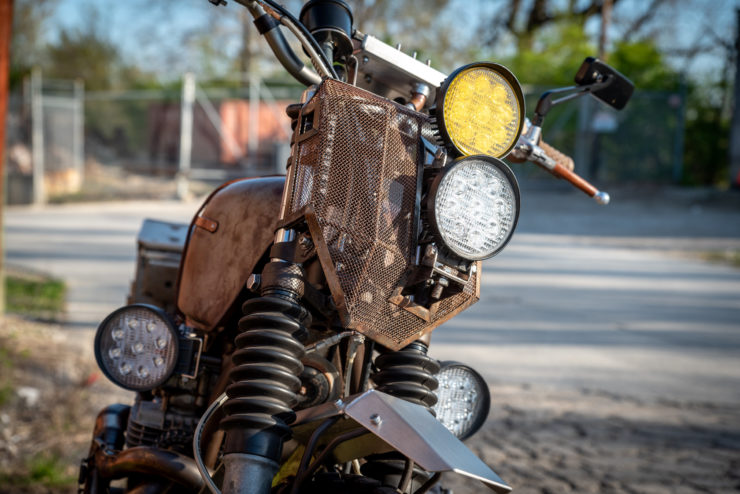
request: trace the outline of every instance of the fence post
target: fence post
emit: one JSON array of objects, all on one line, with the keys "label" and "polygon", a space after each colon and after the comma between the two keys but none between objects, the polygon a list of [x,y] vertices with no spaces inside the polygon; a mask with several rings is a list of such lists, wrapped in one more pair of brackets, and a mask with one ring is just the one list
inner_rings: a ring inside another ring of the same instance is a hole
[{"label": "fence post", "polygon": [[591,159],[593,144],[593,135],[591,131],[593,114],[590,98],[582,97],[578,103],[579,107],[578,112],[578,130],[576,136],[574,159],[577,170],[580,175],[587,179],[592,179],[591,174]]},{"label": "fence post", "polygon": [[84,82],[80,79],[76,79],[73,84],[74,111],[73,116],[74,127],[73,134],[73,155],[74,165],[81,184],[84,182],[85,169],[84,164]]},{"label": "fence post", "polygon": [[177,188],[176,192],[179,199],[186,199],[189,192],[189,178],[191,166],[192,139],[193,129],[193,106],[195,98],[195,77],[193,73],[188,72],[184,74],[181,101],[181,121],[180,138],[179,161],[176,183]]},{"label": "fence post", "polygon": [[676,133],[674,144],[674,152],[673,183],[680,184],[683,177],[684,162],[683,161],[684,145],[686,118],[688,89],[686,80],[681,75],[680,86],[680,104],[677,108],[678,115]]},{"label": "fence post", "polygon": [[32,70],[31,79],[31,110],[32,132],[32,177],[33,203],[40,206],[46,202],[45,179],[44,148],[43,96],[42,91],[42,73],[40,68],[36,67]]}]

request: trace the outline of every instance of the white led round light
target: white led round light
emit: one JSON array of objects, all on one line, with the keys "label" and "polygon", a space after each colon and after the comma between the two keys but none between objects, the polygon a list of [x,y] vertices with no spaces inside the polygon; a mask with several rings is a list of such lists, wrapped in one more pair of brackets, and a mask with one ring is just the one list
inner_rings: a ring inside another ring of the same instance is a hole
[{"label": "white led round light", "polygon": [[430,191],[431,205],[428,209],[431,225],[444,245],[453,253],[467,260],[481,260],[489,258],[501,251],[509,240],[517,224],[519,211],[519,190],[517,182],[513,174],[506,164],[494,158],[486,156],[474,156],[458,160],[451,165],[435,180]]},{"label": "white led round light", "polygon": [[151,390],[162,384],[172,375],[177,363],[179,346],[177,331],[165,312],[156,307],[140,304],[124,306],[110,314],[98,328],[95,339],[95,352],[97,363],[106,376],[116,384],[126,389],[137,391]]},{"label": "white led round light", "polygon": [[451,432],[461,440],[469,437],[479,430],[487,418],[490,407],[490,395],[487,385],[481,376],[468,366],[455,362],[444,362],[440,371],[436,377],[440,385],[436,391],[438,401],[433,408],[436,414],[436,418]]}]

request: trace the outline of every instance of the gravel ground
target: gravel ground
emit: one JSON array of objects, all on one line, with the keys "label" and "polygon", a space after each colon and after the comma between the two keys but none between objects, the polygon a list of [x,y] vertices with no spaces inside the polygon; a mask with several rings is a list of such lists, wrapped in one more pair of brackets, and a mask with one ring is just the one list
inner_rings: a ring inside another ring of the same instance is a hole
[{"label": "gravel ground", "polygon": [[[710,401],[682,401],[652,396],[647,397],[628,392],[611,393],[595,388],[573,389],[507,381],[492,385],[493,407],[485,427],[467,444],[519,494],[576,492],[587,493],[721,493],[740,492],[740,382],[729,383],[724,397]],[[588,199],[564,186],[551,187],[547,182],[523,183],[523,204],[518,231],[534,238],[546,237],[549,241],[600,247],[651,250],[662,256],[679,256],[694,259],[708,252],[738,251],[740,247],[740,192],[704,189],[620,188],[611,191],[612,204],[605,208],[594,206]],[[447,473],[443,482],[456,492],[482,492],[480,483]],[[735,365],[740,365],[740,353],[736,354]]]},{"label": "gravel ground", "polygon": [[[727,493],[740,491],[740,408],[709,403],[649,402],[618,395],[586,391],[567,393],[522,385],[494,387],[495,404],[485,428],[467,444],[520,494],[550,494],[566,492],[593,493]],[[482,488],[477,481],[465,480],[456,475],[446,474],[445,485],[457,492],[480,492]]]}]

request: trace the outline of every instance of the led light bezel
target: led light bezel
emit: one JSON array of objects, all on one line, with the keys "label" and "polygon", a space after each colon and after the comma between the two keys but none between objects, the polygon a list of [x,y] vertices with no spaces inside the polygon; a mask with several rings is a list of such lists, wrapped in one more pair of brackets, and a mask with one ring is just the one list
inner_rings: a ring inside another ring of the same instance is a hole
[{"label": "led light bezel", "polygon": [[[483,425],[487,419],[490,412],[491,404],[491,394],[485,379],[476,371],[471,367],[458,361],[445,361],[441,363],[441,367],[437,377],[446,370],[455,368],[465,370],[473,379],[476,382],[478,390],[478,398],[477,403],[480,403],[480,407],[474,407],[479,408],[480,412],[478,415],[474,415],[473,419],[462,435],[456,437],[461,440],[465,440],[475,434]],[[444,403],[440,400],[432,407],[437,414],[437,407]],[[448,426],[438,418],[438,419],[446,428]],[[454,432],[448,428],[452,432]]]},{"label": "led light bezel", "polygon": [[441,138],[448,150],[453,151],[454,156],[474,156],[475,154],[468,153],[459,148],[456,144],[447,128],[445,117],[445,102],[449,87],[456,78],[469,69],[481,67],[490,69],[502,77],[510,86],[516,98],[519,108],[519,120],[517,130],[509,146],[502,152],[496,155],[489,155],[498,158],[502,158],[508,155],[511,150],[515,146],[522,131],[525,119],[525,105],[523,93],[520,83],[512,72],[502,65],[491,62],[477,62],[460,67],[452,72],[443,82],[437,91],[435,111],[438,131]]},{"label": "led light bezel", "polygon": [[[179,361],[179,334],[174,324],[169,316],[165,311],[158,307],[146,304],[130,304],[117,309],[107,316],[99,326],[96,332],[94,343],[94,351],[97,364],[105,376],[112,382],[118,386],[131,391],[146,391],[154,389],[165,383],[174,373]],[[144,386],[133,386],[120,381],[118,377],[110,371],[106,365],[102,356],[102,337],[109,328],[109,323],[123,312],[128,311],[132,309],[144,310],[152,312],[158,318],[162,320],[167,331],[170,333],[174,350],[174,357],[168,367],[160,378]]]},{"label": "led light bezel", "polygon": [[[426,204],[426,214],[431,232],[446,250],[458,257],[467,261],[481,261],[495,256],[505,248],[511,239],[518,223],[520,208],[520,191],[516,177],[508,165],[499,159],[485,155],[475,155],[456,159],[452,164],[445,167],[433,181],[428,192]],[[474,257],[459,251],[448,243],[445,235],[439,227],[437,219],[437,193],[445,178],[458,166],[462,166],[471,161],[485,161],[499,170],[508,180],[512,187],[515,205],[514,219],[507,238],[493,251],[484,255]]]}]

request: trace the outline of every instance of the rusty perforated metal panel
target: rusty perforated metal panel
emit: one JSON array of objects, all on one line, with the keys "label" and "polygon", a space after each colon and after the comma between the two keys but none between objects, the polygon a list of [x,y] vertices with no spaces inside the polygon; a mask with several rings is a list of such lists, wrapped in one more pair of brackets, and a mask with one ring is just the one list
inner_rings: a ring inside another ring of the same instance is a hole
[{"label": "rusty perforated metal panel", "polygon": [[417,227],[416,212],[424,154],[420,136],[429,130],[428,117],[358,88],[329,79],[322,84],[314,97],[303,107],[296,130],[287,214],[310,210],[320,230],[319,246],[327,250],[331,265],[326,270],[333,297],[345,319],[343,323],[394,350],[426,333],[478,299],[479,287],[478,274],[473,274],[460,293],[446,298],[440,302],[432,319],[428,321],[388,301],[415,259]]}]

